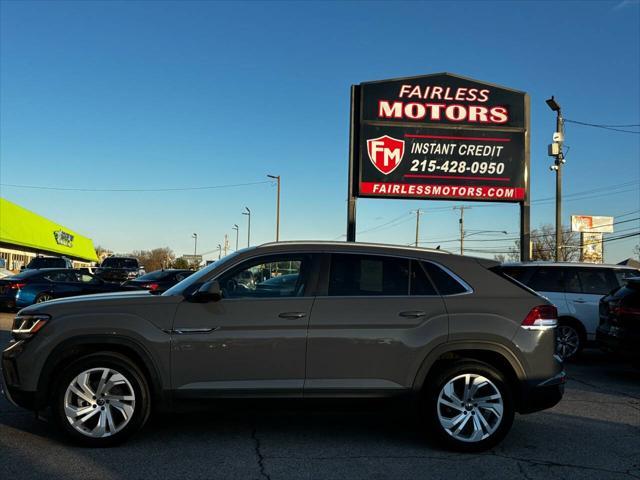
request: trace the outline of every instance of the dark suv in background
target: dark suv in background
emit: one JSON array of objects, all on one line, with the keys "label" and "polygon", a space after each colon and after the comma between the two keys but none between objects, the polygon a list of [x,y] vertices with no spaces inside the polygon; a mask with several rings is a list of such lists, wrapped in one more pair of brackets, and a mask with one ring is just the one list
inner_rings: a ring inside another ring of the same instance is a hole
[{"label": "dark suv in background", "polygon": [[110,282],[121,283],[138,277],[145,274],[144,267],[140,266],[138,260],[133,257],[124,257],[112,256],[103,260],[102,264],[95,270],[95,275],[105,281]]},{"label": "dark suv in background", "polygon": [[51,268],[59,268],[72,269],[73,267],[72,261],[70,259],[63,257],[50,257],[38,256],[34,258],[23,268],[20,270],[27,270]]},{"label": "dark suv in background", "polygon": [[204,401],[223,398],[373,398],[402,397],[417,400],[429,431],[443,445],[468,452],[489,448],[501,440],[511,428],[515,412],[528,413],[556,405],[563,393],[565,376],[560,359],[555,354],[556,309],[549,302],[499,271],[497,262],[427,250],[367,244],[327,242],[282,242],[238,251],[194,274],[161,295],[134,292],[57,300],[22,309],[14,322],[11,342],[2,355],[3,376],[9,396],[20,406],[40,411],[48,407],[60,428],[83,445],[103,446],[119,442],[142,427],[152,410],[173,409],[183,400]]}]

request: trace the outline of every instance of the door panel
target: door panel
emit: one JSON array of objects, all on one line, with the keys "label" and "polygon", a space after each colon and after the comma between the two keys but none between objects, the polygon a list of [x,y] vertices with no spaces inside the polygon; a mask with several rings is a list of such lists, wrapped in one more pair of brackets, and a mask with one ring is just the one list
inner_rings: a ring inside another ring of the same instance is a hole
[{"label": "door panel", "polygon": [[178,306],[172,333],[173,387],[176,392],[188,396],[257,396],[282,395],[301,396],[304,382],[307,329],[314,298],[306,295],[312,255],[271,255],[248,260],[217,278],[223,297],[219,302],[200,303],[184,302]]},{"label": "door panel", "polygon": [[310,323],[307,346],[307,377],[305,383],[305,396],[314,396],[342,394],[346,396],[393,394],[404,391],[412,386],[415,375],[427,351],[446,341],[448,333],[448,319],[443,300],[438,295],[418,262],[392,257],[351,254],[333,254],[327,261],[323,283],[327,294],[316,298]]},{"label": "door panel", "polygon": [[[187,394],[218,395],[250,395],[275,393],[301,395],[304,381],[306,336],[313,298],[293,298],[289,299],[223,299],[217,302],[203,304],[184,302],[178,308],[174,324],[172,381],[174,390]],[[304,314],[301,318],[281,318],[281,313],[296,312]],[[203,333],[190,333],[191,329]]]},{"label": "door panel", "polygon": [[[392,393],[411,387],[425,352],[446,341],[448,332],[448,320],[443,301],[440,297],[317,297],[309,329],[307,353],[307,378],[305,384],[305,397],[343,391],[345,395],[357,395],[359,390],[366,395],[374,394],[370,390]],[[424,312],[422,316],[400,315],[405,313]]]}]

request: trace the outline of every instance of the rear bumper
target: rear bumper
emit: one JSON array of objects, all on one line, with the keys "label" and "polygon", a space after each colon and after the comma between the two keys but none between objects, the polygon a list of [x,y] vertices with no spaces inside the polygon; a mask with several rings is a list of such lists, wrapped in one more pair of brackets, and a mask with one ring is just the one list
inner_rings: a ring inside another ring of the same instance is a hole
[{"label": "rear bumper", "polygon": [[621,355],[630,358],[640,358],[640,333],[630,332],[626,329],[604,323],[605,324],[599,326],[596,333],[597,342],[601,349]]},{"label": "rear bumper", "polygon": [[566,380],[566,373],[563,371],[551,378],[538,383],[527,383],[523,389],[520,405],[519,413],[525,414],[547,409],[552,407],[559,403],[564,393]]}]

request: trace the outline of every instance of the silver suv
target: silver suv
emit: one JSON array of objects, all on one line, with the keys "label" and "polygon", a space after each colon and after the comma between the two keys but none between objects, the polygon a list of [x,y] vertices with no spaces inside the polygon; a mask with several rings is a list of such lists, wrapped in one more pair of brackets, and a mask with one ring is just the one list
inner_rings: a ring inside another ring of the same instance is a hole
[{"label": "silver suv", "polygon": [[556,310],[549,302],[496,269],[497,262],[418,249],[356,243],[282,242],[238,251],[196,273],[158,296],[143,292],[98,295],[45,302],[20,311],[15,321],[12,340],[2,355],[4,389],[15,403],[37,411],[49,408],[59,427],[74,439],[88,446],[114,445],[142,427],[153,410],[175,408],[181,400],[259,397],[339,398],[406,397],[418,400],[429,431],[439,444],[463,451],[476,451],[492,447],[509,432],[515,412],[526,413],[554,406],[563,395],[565,377],[560,359],[554,355]]},{"label": "silver suv", "polygon": [[594,342],[599,321],[599,301],[610,292],[623,286],[626,278],[640,275],[640,270],[620,265],[614,265],[575,263],[526,262],[503,264],[502,271],[533,289],[551,301],[558,310],[557,354],[566,360],[575,358],[589,342]]}]

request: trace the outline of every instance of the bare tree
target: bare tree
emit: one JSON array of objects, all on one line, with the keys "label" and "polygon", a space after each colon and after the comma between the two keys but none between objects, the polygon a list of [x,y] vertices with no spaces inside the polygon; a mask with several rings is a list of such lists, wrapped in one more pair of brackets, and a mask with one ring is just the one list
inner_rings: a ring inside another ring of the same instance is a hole
[{"label": "bare tree", "polygon": [[149,272],[171,267],[175,259],[175,255],[171,249],[167,247],[162,248],[157,248],[149,251],[145,250],[133,251],[130,255],[138,259],[139,263],[144,266],[145,270]]},{"label": "bare tree", "polygon": [[[555,261],[555,228],[549,224],[544,224],[538,229],[531,230],[531,260]],[[563,228],[562,237],[563,239],[560,257],[558,261],[574,262],[580,260],[580,237],[578,233]],[[510,248],[506,259],[513,261],[517,261],[520,257],[520,240],[515,240],[515,247]]]}]

